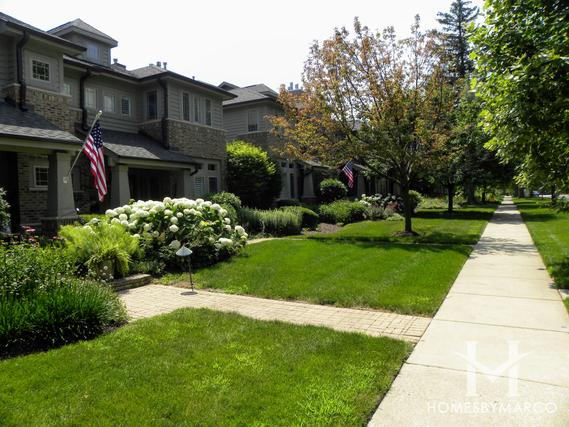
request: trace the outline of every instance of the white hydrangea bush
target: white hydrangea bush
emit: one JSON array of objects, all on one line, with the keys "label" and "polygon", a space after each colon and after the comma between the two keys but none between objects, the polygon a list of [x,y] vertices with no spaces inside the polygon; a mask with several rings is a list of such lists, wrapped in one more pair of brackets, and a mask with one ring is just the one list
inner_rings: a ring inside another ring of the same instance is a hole
[{"label": "white hydrangea bush", "polygon": [[121,224],[134,236],[140,238],[142,246],[158,251],[162,254],[173,253],[183,245],[192,249],[194,258],[215,260],[225,255],[232,255],[245,245],[248,236],[243,227],[233,224],[226,209],[219,205],[199,198],[195,200],[184,198],[173,198],[167,197],[160,201],[137,201],[130,204],[106,211],[106,215],[111,223]]}]

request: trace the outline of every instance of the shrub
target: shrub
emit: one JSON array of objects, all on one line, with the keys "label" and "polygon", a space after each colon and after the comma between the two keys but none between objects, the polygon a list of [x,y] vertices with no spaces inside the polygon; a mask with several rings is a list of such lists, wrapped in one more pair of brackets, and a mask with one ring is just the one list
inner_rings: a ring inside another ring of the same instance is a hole
[{"label": "shrub", "polygon": [[9,226],[10,218],[9,212],[10,206],[6,200],[5,201],[6,193],[1,187],[0,189],[0,231],[2,231],[7,227]]},{"label": "shrub", "polygon": [[263,225],[263,233],[275,236],[282,236],[300,234],[302,230],[302,216],[300,212],[287,210],[286,211],[280,210],[270,210],[266,211],[261,211],[261,217]]},{"label": "shrub", "polygon": [[446,199],[444,198],[431,198],[423,197],[420,204],[419,203],[419,208],[424,209],[445,209],[448,207],[448,203]]},{"label": "shrub", "polygon": [[414,190],[410,190],[409,193],[409,199],[411,206],[413,212],[415,212],[422,200],[422,196],[419,192]]},{"label": "shrub", "polygon": [[192,200],[184,198],[174,199],[167,197],[162,201],[140,201],[105,212],[109,221],[114,224],[119,224],[135,237],[139,237],[141,246],[147,258],[161,261],[168,267],[183,267],[181,259],[174,254],[183,244],[192,249],[193,253],[191,258],[193,266],[203,266],[212,264],[235,253],[246,243],[247,234],[242,226],[232,226],[233,222],[228,216],[228,210],[217,204],[202,199]]},{"label": "shrub", "polygon": [[364,220],[369,218],[369,207],[358,201],[352,201],[340,200],[329,204],[321,205],[320,210],[320,221],[328,223],[341,223],[346,224]]},{"label": "shrub", "polygon": [[126,321],[126,313],[118,296],[109,287],[95,282],[79,280],[70,276],[74,271],[73,263],[66,252],[55,248],[42,248],[30,245],[17,245],[7,248],[0,248],[0,329],[0,356],[40,349],[44,349],[83,339],[92,338],[110,327]]},{"label": "shrub", "polygon": [[299,206],[286,206],[281,208],[281,210],[289,211],[298,213],[301,215],[302,227],[307,228],[312,230],[316,229],[319,223],[319,215],[315,212],[307,208]]},{"label": "shrub", "polygon": [[241,224],[248,227],[248,230],[255,233],[262,233],[270,235],[278,236],[299,234],[302,229],[302,215],[300,211],[296,210],[295,211],[282,209],[280,210],[259,210],[246,208],[242,208],[239,212],[239,219]]},{"label": "shrub", "polygon": [[271,206],[276,197],[280,194],[281,188],[281,177],[277,164],[269,156],[267,152],[249,143],[242,141],[235,141],[227,144],[227,153],[228,157],[227,170],[227,179],[229,190],[240,198],[245,206],[264,208]]},{"label": "shrub", "polygon": [[347,187],[340,181],[336,179],[328,178],[330,179],[324,179],[320,184],[320,196],[323,202],[328,203],[344,198],[347,194]]},{"label": "shrub", "polygon": [[204,199],[221,205],[227,205],[232,206],[235,211],[239,210],[242,206],[241,199],[236,195],[232,193],[228,192],[221,192],[217,193],[211,193],[204,197]]},{"label": "shrub", "polygon": [[298,200],[292,199],[281,199],[276,202],[277,207],[296,206],[300,206],[300,202]]},{"label": "shrub", "polygon": [[129,273],[132,260],[139,255],[139,239],[133,236],[119,224],[110,224],[95,218],[89,224],[82,226],[69,225],[61,228],[59,234],[64,239],[68,252],[74,256],[77,263],[100,279],[107,280],[125,276]]}]

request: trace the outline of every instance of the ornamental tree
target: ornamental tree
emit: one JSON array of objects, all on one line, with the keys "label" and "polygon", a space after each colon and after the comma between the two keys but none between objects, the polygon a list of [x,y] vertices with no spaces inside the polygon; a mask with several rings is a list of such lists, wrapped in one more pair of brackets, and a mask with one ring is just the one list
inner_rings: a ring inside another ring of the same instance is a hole
[{"label": "ornamental tree", "polygon": [[344,28],[336,30],[331,38],[313,45],[304,67],[303,80],[304,92],[298,96],[281,89],[280,100],[285,111],[282,116],[272,118],[275,131],[284,141],[287,155],[318,160],[330,164],[341,164],[353,158],[366,165],[375,173],[393,179],[399,184],[405,205],[405,233],[412,233],[411,207],[409,191],[418,173],[429,165],[436,147],[447,139],[448,120],[456,95],[444,77],[442,59],[433,34],[420,31],[418,15],[409,38],[397,40],[393,27],[381,32],[372,32],[355,18],[353,36]]},{"label": "ornamental tree", "polygon": [[476,31],[472,39],[475,45],[476,79],[474,86],[483,102],[482,123],[492,137],[488,144],[504,160],[518,162],[520,177],[530,182],[537,177],[554,186],[569,186],[569,2],[558,0],[487,0],[485,6],[485,21]]}]

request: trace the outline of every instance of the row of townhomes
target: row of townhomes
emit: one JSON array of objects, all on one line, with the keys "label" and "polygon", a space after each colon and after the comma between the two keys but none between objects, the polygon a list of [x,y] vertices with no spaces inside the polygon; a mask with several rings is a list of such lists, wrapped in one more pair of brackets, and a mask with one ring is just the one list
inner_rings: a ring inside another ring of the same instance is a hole
[{"label": "row of townhomes", "polygon": [[[166,61],[131,70],[111,57],[111,50],[119,44],[116,40],[79,19],[64,24],[48,31],[41,30],[0,12],[0,186],[6,190],[11,209],[13,229],[22,225],[41,225],[47,230],[76,219],[77,211],[84,213],[98,212],[127,203],[131,199],[160,199],[166,196],[196,197],[225,189],[226,142],[236,139],[247,140],[267,150],[278,160],[283,178],[282,199],[315,199],[317,185],[324,176],[334,175],[338,172],[315,162],[292,161],[280,158],[278,142],[270,132],[270,124],[266,116],[280,113],[276,92],[263,84],[241,87],[225,82],[218,87],[168,70]],[[95,115],[99,110],[103,112],[101,123],[103,134],[109,195],[102,204],[98,202],[86,157],[82,155],[68,179],[70,165],[78,153]],[[386,183],[367,179],[359,172],[353,195],[380,190]],[[356,172],[365,169],[356,165]]]}]

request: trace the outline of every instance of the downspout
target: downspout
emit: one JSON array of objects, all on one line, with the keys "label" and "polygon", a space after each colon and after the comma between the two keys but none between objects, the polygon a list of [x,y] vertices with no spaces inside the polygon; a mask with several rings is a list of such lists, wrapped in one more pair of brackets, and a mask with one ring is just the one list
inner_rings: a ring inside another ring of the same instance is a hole
[{"label": "downspout", "polygon": [[161,121],[162,142],[165,148],[168,149],[170,148],[167,125],[168,109],[168,89],[166,81],[159,77],[158,82],[163,91],[163,100],[164,104],[163,113]]},{"label": "downspout", "polygon": [[82,111],[82,115],[81,124],[83,130],[88,130],[88,123],[87,125],[88,113],[85,104],[85,83],[87,79],[91,76],[91,72],[88,68],[85,73],[81,76],[80,81],[80,107]]},{"label": "downspout", "polygon": [[19,106],[22,111],[27,111],[28,109],[26,105],[26,98],[27,86],[24,78],[23,71],[23,48],[29,39],[29,35],[27,31],[24,31],[22,37],[16,46],[16,59],[17,75],[17,79],[19,86]]}]

